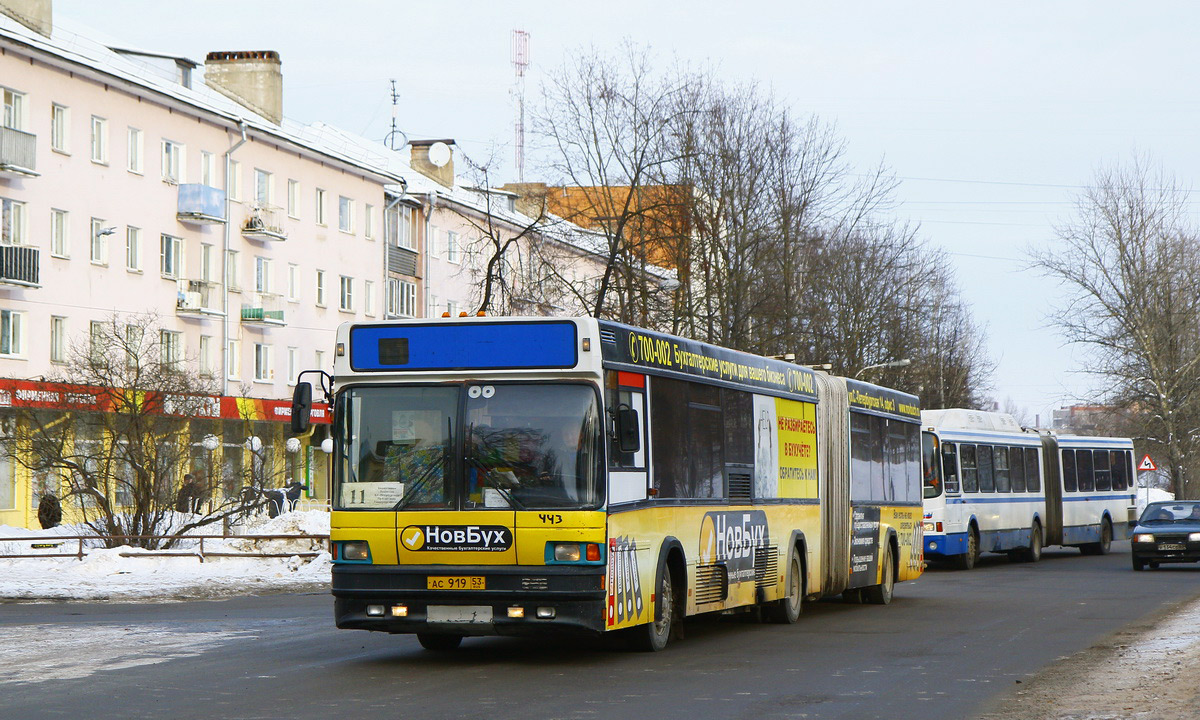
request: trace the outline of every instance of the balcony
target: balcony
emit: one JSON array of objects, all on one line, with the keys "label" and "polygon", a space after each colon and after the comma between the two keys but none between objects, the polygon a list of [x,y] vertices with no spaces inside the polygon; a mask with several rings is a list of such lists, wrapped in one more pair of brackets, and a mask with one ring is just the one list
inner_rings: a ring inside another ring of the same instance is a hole
[{"label": "balcony", "polygon": [[36,177],[40,174],[35,171],[36,143],[36,135],[5,127],[0,127],[0,175],[15,176]]},{"label": "balcony", "polygon": [[220,309],[220,301],[219,286],[212,282],[201,280],[180,280],[177,301],[176,314],[183,317],[198,317],[223,316],[224,312]]},{"label": "balcony", "polygon": [[9,285],[34,288],[40,287],[39,278],[39,262],[40,252],[39,248],[31,246],[9,245],[0,245],[0,285]]},{"label": "balcony", "polygon": [[282,298],[278,295],[267,293],[254,293],[250,295],[249,302],[243,304],[241,310],[241,320],[243,324],[267,326],[281,326],[285,325],[283,305]]},{"label": "balcony", "polygon": [[177,219],[182,222],[198,225],[218,224],[226,222],[226,196],[224,191],[220,189],[201,184],[179,184],[178,192]]},{"label": "balcony", "polygon": [[263,241],[284,241],[288,237],[282,226],[282,213],[279,207],[261,204],[251,206],[250,212],[243,224],[241,231],[244,238]]}]

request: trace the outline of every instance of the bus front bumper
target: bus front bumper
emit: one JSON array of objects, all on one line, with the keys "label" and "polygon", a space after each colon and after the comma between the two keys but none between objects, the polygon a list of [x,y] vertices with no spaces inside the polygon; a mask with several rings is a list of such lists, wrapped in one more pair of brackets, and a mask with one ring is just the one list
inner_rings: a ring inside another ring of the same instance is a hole
[{"label": "bus front bumper", "polygon": [[[543,635],[576,632],[598,633],[604,631],[605,581],[604,566],[399,566],[335,564],[332,573],[332,593],[335,598],[335,619],[338,628],[401,633],[433,632],[468,636],[487,635]],[[429,589],[428,577],[484,578],[486,590]]]},{"label": "bus front bumper", "polygon": [[956,533],[932,534],[927,531],[924,536],[925,557],[935,556],[931,559],[948,556],[960,555],[967,553],[968,541],[967,533]]}]

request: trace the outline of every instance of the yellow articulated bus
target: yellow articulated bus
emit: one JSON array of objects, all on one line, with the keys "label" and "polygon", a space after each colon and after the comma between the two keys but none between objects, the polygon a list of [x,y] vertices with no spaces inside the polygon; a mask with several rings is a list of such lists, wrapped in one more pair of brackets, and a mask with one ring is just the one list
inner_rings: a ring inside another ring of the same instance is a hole
[{"label": "yellow articulated bus", "polygon": [[[414,634],[426,649],[451,650],[466,636],[622,632],[637,649],[661,650],[686,615],[758,609],[766,620],[795,623],[804,601],[841,593],[849,600],[889,603],[895,582],[917,577],[923,571],[919,415],[916,397],[784,362],[592,318],[479,318],[341,325],[337,334],[334,376],[321,379],[334,404],[332,583],[337,627]],[[301,381],[294,400],[295,431],[303,431],[312,386]]]}]

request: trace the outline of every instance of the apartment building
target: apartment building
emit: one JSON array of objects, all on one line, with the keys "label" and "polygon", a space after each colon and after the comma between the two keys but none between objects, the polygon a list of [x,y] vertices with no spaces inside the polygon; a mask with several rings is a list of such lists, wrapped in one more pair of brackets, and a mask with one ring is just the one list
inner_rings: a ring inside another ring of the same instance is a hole
[{"label": "apartment building", "polygon": [[[308,445],[283,458],[285,399],[299,370],[331,368],[334,332],[339,323],[384,318],[390,279],[423,291],[417,260],[388,266],[402,235],[414,257],[421,228],[420,207],[385,189],[402,187],[405,180],[324,126],[301,126],[283,117],[281,58],[269,51],[209,53],[205,61],[105,45],[53,17],[50,0],[5,0],[0,3],[0,211],[0,442],[4,441],[6,409],[69,395],[47,379],[60,375],[72,344],[87,343],[97,322],[149,312],[156,314],[164,358],[190,364],[221,386],[222,428],[216,465],[236,465],[243,447],[269,445],[315,497],[322,494],[324,458]],[[17,464],[0,460],[0,524],[28,525],[41,490]],[[384,226],[403,216],[406,227]]]}]

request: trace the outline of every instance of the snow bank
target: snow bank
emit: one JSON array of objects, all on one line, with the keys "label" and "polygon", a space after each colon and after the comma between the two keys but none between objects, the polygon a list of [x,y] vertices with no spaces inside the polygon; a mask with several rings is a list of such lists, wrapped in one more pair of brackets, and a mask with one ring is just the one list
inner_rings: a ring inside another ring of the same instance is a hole
[{"label": "snow bank", "polygon": [[[204,540],[204,552],[250,552],[283,553],[318,552],[317,557],[305,558],[294,555],[277,558],[206,558],[202,563],[198,554],[171,556],[166,553],[197,552],[200,541],[186,541],[170,551],[147,551],[130,547],[88,549],[85,559],[63,558],[0,559],[0,599],[170,600],[222,597],[269,592],[328,590],[331,561],[320,540],[251,541],[234,537],[227,540]],[[276,518],[253,518],[238,527],[240,534],[288,534],[327,535],[329,531],[329,512],[315,510],[282,514]],[[82,528],[67,525],[41,531],[0,525],[0,537],[28,537],[38,544],[49,544],[62,535],[84,534]],[[30,549],[33,543],[21,542],[0,543],[0,553],[50,554],[76,551],[76,541],[65,541],[57,548]],[[209,528],[197,534],[213,533]],[[132,553],[138,557],[122,557]]]},{"label": "snow bank", "polygon": [[1175,498],[1174,494],[1157,488],[1138,487],[1136,502],[1139,516],[1149,503],[1156,502],[1173,501]]}]

